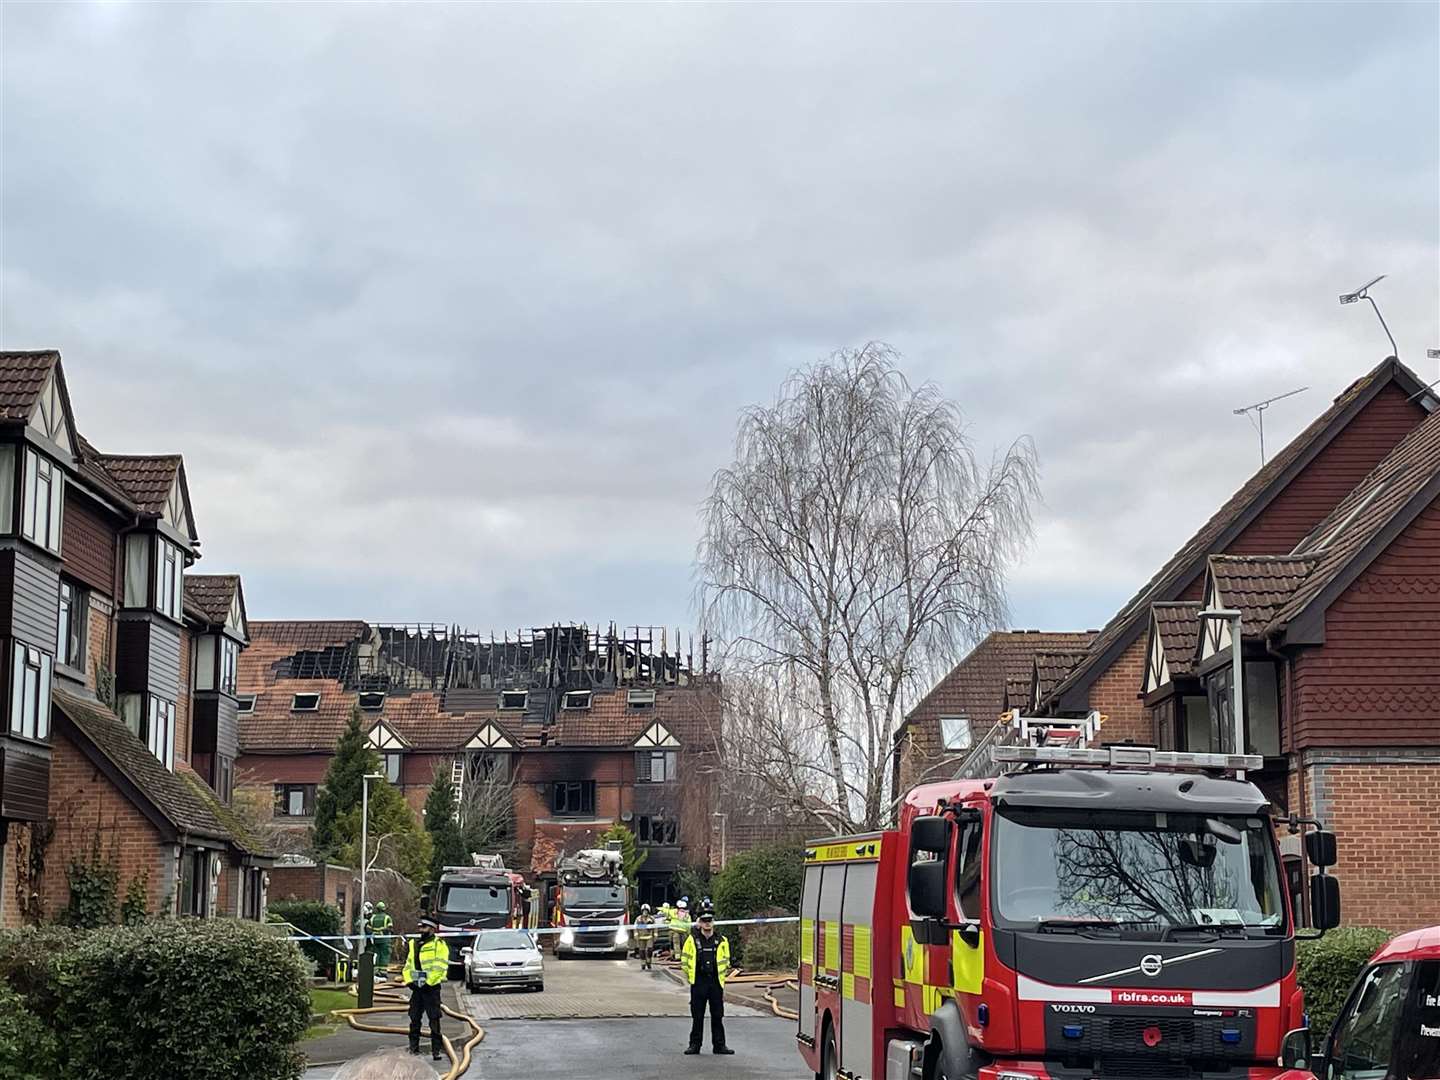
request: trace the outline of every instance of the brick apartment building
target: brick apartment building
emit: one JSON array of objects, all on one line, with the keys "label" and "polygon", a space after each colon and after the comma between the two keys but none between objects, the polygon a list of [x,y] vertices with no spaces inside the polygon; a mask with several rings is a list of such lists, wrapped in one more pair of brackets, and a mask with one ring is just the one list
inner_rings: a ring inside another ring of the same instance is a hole
[{"label": "brick apartment building", "polygon": [[[1266,767],[1253,776],[1279,812],[1319,817],[1339,832],[1341,877],[1350,918],[1397,929],[1440,921],[1440,611],[1440,398],[1399,361],[1391,357],[1357,380],[1230,499],[1058,675],[1042,680],[1037,663],[1027,710],[1053,717],[1103,716],[1098,743],[1131,740],[1181,749],[1231,748],[1231,637],[1223,623],[1198,618],[1202,607],[1222,604],[1242,611],[1245,751],[1263,755]],[[1298,871],[1298,851],[1289,837],[1283,847],[1292,875]]]},{"label": "brick apartment building", "polygon": [[135,878],[143,883],[151,912],[262,917],[268,854],[230,810],[230,779],[236,752],[233,691],[237,656],[246,644],[244,605],[238,576],[186,574],[200,547],[181,456],[131,456],[100,453],[77,432],[60,355],[49,351],[0,353],[0,695],[7,717],[0,729],[0,926],[52,917],[68,903],[67,864],[96,848],[117,866],[122,890]]},{"label": "brick apartment building", "polygon": [[251,622],[251,644],[240,659],[240,785],[262,789],[272,798],[277,825],[292,824],[299,833],[311,825],[315,796],[351,711],[359,709],[369,744],[380,753],[385,773],[419,815],[437,770],[451,779],[461,797],[477,785],[503,792],[514,812],[513,866],[539,885],[553,884],[559,857],[594,843],[597,835],[618,821],[629,827],[649,854],[640,872],[639,898],[656,902],[668,895],[676,869],[710,863],[712,782],[718,721],[718,680],[663,636],[641,627],[628,634],[558,625],[521,632],[498,641],[442,626],[376,624],[354,621]]}]

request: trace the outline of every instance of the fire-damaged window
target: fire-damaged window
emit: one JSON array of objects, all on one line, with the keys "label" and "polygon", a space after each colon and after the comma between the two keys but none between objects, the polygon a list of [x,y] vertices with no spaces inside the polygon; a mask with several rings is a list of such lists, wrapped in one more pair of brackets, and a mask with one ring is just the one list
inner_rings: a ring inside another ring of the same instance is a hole
[{"label": "fire-damaged window", "polygon": [[274,789],[274,817],[308,817],[313,815],[316,790],[316,784],[275,784]]},{"label": "fire-damaged window", "polygon": [[509,710],[522,710],[527,707],[528,699],[528,691],[501,691],[499,703],[499,708]]},{"label": "fire-damaged window", "polygon": [[318,711],[320,700],[320,693],[295,693],[292,698],[291,710],[296,712],[305,711]]},{"label": "fire-damaged window", "polygon": [[637,752],[636,783],[662,783],[676,780],[678,776],[678,752],[673,750],[645,750]]},{"label": "fire-damaged window", "polygon": [[591,708],[592,700],[592,692],[588,690],[567,691],[562,698],[562,709],[569,710],[587,710]]},{"label": "fire-damaged window", "polygon": [[362,710],[378,710],[383,707],[386,695],[384,692],[374,691],[366,691],[358,694],[357,703]]},{"label": "fire-damaged window", "polygon": [[661,814],[640,815],[637,819],[636,836],[638,843],[644,846],[672,846],[678,843],[678,822],[671,818]]},{"label": "fire-damaged window", "polygon": [[595,810],[595,780],[584,780],[582,781],[558,781],[553,784],[552,797],[552,812],[557,815],[593,815]]}]

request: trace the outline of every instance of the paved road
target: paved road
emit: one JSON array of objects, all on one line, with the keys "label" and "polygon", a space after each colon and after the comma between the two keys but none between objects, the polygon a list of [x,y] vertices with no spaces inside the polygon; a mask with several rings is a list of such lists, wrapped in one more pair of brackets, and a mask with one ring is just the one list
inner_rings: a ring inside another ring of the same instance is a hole
[{"label": "paved road", "polygon": [[[591,1080],[607,1078],[630,1080],[670,1080],[677,1077],[725,1077],[729,1080],[807,1080],[808,1076],[796,1051],[792,1024],[735,1003],[727,1010],[727,1031],[735,1056],[715,1057],[707,1051],[696,1058],[682,1055],[689,1031],[687,991],[661,972],[642,973],[634,961],[578,960],[560,962],[546,957],[546,990],[541,993],[520,991],[468,994],[457,985],[459,1004],[477,1018],[488,1033],[468,1076],[494,1080]],[[317,1067],[306,1074],[306,1080],[331,1080],[337,1069]]]}]

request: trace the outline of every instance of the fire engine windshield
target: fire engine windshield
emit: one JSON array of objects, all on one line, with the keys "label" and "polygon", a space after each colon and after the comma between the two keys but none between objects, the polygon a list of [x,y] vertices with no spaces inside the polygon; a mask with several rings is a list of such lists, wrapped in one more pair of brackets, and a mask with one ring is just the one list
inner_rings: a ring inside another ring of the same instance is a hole
[{"label": "fire engine windshield", "polygon": [[508,891],[497,887],[460,884],[442,885],[439,906],[439,910],[452,914],[496,914],[508,912],[510,906]]},{"label": "fire engine windshield", "polygon": [[1283,928],[1285,912],[1278,869],[1266,822],[1258,816],[1205,816],[1144,812],[1089,812],[1011,807],[997,809],[992,840],[993,898],[1001,926],[1064,929],[1067,924],[1160,931],[1176,927],[1236,927],[1275,932]]},{"label": "fire engine windshield", "polygon": [[611,907],[624,906],[626,902],[625,889],[621,886],[597,885],[565,886],[563,900],[566,907]]}]

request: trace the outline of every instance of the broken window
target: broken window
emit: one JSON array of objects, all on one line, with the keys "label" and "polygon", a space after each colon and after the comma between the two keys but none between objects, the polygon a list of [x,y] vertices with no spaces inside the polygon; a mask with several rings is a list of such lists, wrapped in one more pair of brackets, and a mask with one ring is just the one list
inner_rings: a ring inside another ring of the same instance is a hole
[{"label": "broken window", "polygon": [[595,780],[584,780],[582,781],[558,781],[553,784],[552,803],[552,812],[557,815],[593,815],[595,811]]},{"label": "broken window", "polygon": [[320,699],[320,693],[295,693],[292,698],[291,711],[317,711]]},{"label": "broken window", "polygon": [[637,752],[637,783],[662,783],[676,780],[678,776],[678,751],[664,750],[652,751],[646,750]]},{"label": "broken window", "polygon": [[528,703],[528,691],[502,691],[500,697],[499,708],[521,710],[526,708]]},{"label": "broken window", "polygon": [[565,692],[562,701],[562,708],[566,710],[589,710],[592,702],[592,692],[587,690]]},{"label": "broken window", "polygon": [[639,815],[637,822],[636,836],[639,844],[647,846],[655,846],[674,845],[678,843],[678,822],[662,814]]},{"label": "broken window", "polygon": [[377,710],[382,708],[386,697],[385,692],[368,691],[359,693],[358,704],[362,710]]}]

